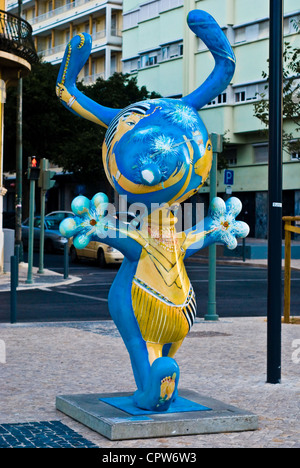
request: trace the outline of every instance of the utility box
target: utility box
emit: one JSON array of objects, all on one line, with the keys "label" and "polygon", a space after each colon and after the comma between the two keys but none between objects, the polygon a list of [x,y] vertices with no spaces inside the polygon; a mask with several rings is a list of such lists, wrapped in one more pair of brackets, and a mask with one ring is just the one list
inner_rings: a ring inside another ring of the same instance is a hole
[{"label": "utility box", "polygon": [[10,272],[11,266],[10,268],[11,262],[11,258],[14,254],[15,242],[15,231],[11,229],[3,229],[4,239],[4,271],[5,273]]}]

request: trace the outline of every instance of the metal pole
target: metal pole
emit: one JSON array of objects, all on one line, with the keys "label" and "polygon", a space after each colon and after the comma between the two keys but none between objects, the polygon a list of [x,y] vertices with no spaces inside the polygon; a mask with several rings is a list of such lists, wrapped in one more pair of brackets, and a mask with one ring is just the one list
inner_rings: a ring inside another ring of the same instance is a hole
[{"label": "metal pole", "polygon": [[66,238],[66,241],[64,245],[64,279],[67,279],[69,275],[69,248],[68,241]]},{"label": "metal pole", "polygon": [[28,270],[26,283],[28,284],[32,284],[33,282],[32,274],[33,262],[33,257],[34,235],[34,219],[35,197],[35,180],[30,180],[30,199],[29,222],[29,227],[28,250]]},{"label": "metal pole", "polygon": [[[44,225],[45,217],[45,201],[46,191],[41,186],[41,215],[40,236],[40,243],[39,262],[39,266],[38,273],[43,274],[44,272],[44,233],[45,223]],[[43,178],[43,172],[47,170],[48,168],[48,160],[44,158],[42,160],[42,169],[41,167],[42,176]]]},{"label": "metal pole", "polygon": [[16,256],[11,256],[11,281],[10,302],[10,322],[12,323],[16,323],[17,317],[17,294],[16,290],[17,286],[17,260]]},{"label": "metal pole", "polygon": [[[22,128],[22,122],[23,114],[22,116],[23,106],[22,102],[23,100],[23,83],[22,78],[19,77],[17,87],[17,112],[16,135],[16,196],[15,211],[16,215],[15,228],[15,243],[20,246],[20,261],[23,261],[22,227],[22,184],[23,166],[22,162],[23,156]],[[21,17],[22,11],[22,0],[18,0],[18,16]],[[19,25],[19,37],[21,34],[21,28]]]},{"label": "metal pole", "polygon": [[[209,272],[208,295],[208,302],[207,313],[204,317],[205,320],[217,321],[219,317],[216,313],[216,244],[212,244],[209,248]],[[223,137],[220,135],[212,133],[211,138],[213,149],[213,157],[212,166],[210,174],[210,203],[217,195],[217,161],[218,155],[222,150]]]},{"label": "metal pole", "polygon": [[15,254],[17,262],[17,275],[16,284],[18,287],[19,283],[19,271],[20,255],[20,247],[19,245],[15,245]]},{"label": "metal pole", "polygon": [[267,326],[267,383],[278,384],[281,380],[281,326],[282,304],[282,202],[282,138],[283,116],[283,0],[270,0],[270,51],[269,104],[269,189],[268,260],[268,295]]}]

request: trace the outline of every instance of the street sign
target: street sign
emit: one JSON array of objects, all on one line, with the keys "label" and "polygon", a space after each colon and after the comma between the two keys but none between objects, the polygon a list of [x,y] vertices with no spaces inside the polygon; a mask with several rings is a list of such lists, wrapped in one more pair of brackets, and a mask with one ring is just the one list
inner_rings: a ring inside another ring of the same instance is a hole
[{"label": "street sign", "polygon": [[224,185],[230,186],[228,185],[234,185],[234,171],[232,170],[225,170],[224,173]]}]

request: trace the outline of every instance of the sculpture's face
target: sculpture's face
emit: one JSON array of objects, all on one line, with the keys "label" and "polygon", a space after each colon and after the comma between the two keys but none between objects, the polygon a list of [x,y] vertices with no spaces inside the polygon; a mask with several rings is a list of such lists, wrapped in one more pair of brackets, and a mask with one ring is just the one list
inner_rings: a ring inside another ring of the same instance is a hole
[{"label": "sculpture's face", "polygon": [[103,147],[103,161],[107,176],[111,184],[119,194],[126,195],[131,203],[136,202],[144,203],[150,209],[151,203],[180,203],[194,194],[205,181],[210,171],[212,159],[212,149],[206,128],[196,111],[179,100],[167,99],[158,99],[141,102],[130,106],[119,113],[109,126]]}]

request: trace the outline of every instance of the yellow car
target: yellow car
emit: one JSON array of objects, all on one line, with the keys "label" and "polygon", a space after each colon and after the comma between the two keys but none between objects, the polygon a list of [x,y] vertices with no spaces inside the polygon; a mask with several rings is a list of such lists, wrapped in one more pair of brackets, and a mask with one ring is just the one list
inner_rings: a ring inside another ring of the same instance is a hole
[{"label": "yellow car", "polygon": [[123,254],[116,249],[100,242],[95,241],[91,241],[88,246],[83,249],[76,249],[73,244],[72,239],[69,239],[69,250],[71,262],[76,263],[78,260],[83,259],[92,260],[96,261],[99,267],[104,268],[108,264],[122,263],[124,257]]},{"label": "yellow car", "polygon": [[[86,248],[82,249],[77,249],[73,246],[72,237],[69,241],[69,250],[71,262],[76,262],[81,259],[88,259],[95,260],[100,268],[104,268],[107,264],[122,263],[124,258],[123,254],[116,249],[103,243],[95,241],[91,241]],[[116,213],[116,218],[121,218],[123,223],[128,224],[133,223],[135,227],[139,227],[140,222],[136,220],[136,217],[134,213],[121,212]]]}]

